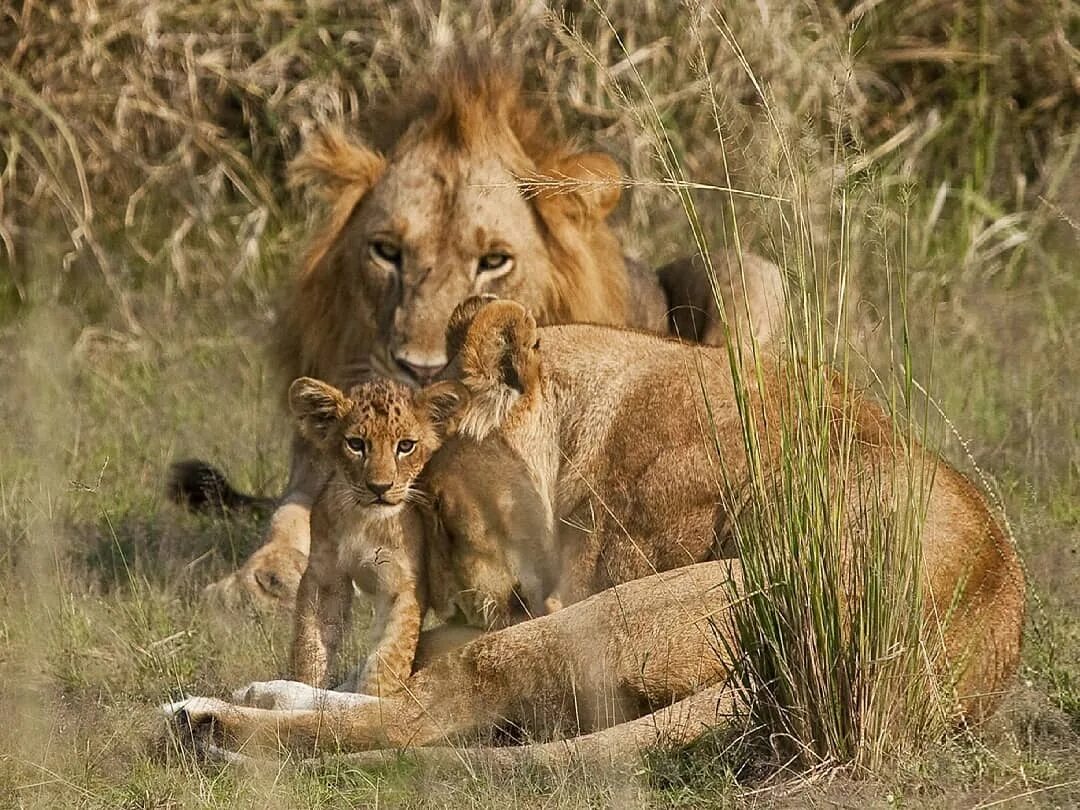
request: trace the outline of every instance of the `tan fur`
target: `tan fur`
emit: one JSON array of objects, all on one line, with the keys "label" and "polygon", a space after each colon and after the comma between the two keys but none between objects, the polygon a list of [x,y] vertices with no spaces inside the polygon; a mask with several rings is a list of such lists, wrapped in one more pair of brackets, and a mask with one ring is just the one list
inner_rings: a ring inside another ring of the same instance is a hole
[{"label": "tan fur", "polygon": [[[732,698],[723,685],[733,641],[723,611],[742,589],[738,561],[697,562],[722,553],[729,515],[717,463],[718,453],[735,485],[749,476],[726,350],[688,346],[640,333],[586,325],[538,328],[526,309],[515,303],[498,301],[473,309],[454,369],[473,396],[459,424],[505,443],[529,470],[539,498],[548,504],[561,566],[551,597],[565,609],[481,637],[414,674],[406,684],[407,696],[341,710],[282,712],[230,706],[182,716],[183,726],[230,746],[258,743],[314,751],[438,744],[507,719],[543,733],[552,726],[593,733],[572,742],[496,752],[491,761],[515,761],[525,756],[556,764],[576,754],[596,760],[634,755],[646,743],[688,740],[720,721]],[[974,487],[949,465],[916,449],[912,459],[879,406],[853,393],[837,379],[827,406],[835,443],[846,430],[855,435],[853,475],[882,482],[869,492],[854,479],[843,485],[874,498],[901,494],[913,481],[911,463],[925,469],[931,482],[922,535],[927,611],[940,623],[947,663],[956,670],[957,708],[968,719],[977,719],[993,708],[1017,668],[1024,605],[1024,579],[1015,551]],[[767,357],[749,399],[767,466],[775,456],[790,364]],[[845,544],[859,543],[857,497],[852,497]],[[511,389],[509,407],[499,399],[498,386]],[[493,401],[500,422],[472,408],[491,409]]]},{"label": "tan fur", "polygon": [[372,694],[393,692],[411,674],[427,602],[423,518],[418,512],[416,478],[441,443],[460,400],[455,383],[441,383],[419,392],[383,379],[356,386],[346,395],[329,385],[309,378],[299,378],[290,389],[290,403],[302,434],[318,449],[327,468],[333,469],[311,512],[312,541],[308,565],[299,584],[291,665],[294,679],[324,688],[349,616],[353,583],[374,597],[373,645],[361,673],[344,688]]},{"label": "tan fur", "polygon": [[546,601],[555,584],[557,554],[552,544],[551,509],[539,493],[528,465],[506,442],[494,435],[481,443],[460,435],[451,437],[425,468],[422,484],[433,506],[425,538],[429,556],[429,585],[433,608],[443,617],[490,631],[548,613],[553,608]]},{"label": "tan fur", "polygon": [[[445,362],[444,332],[455,305],[484,290],[526,302],[546,322],[577,320],[618,324],[630,320],[626,268],[620,245],[605,219],[620,196],[618,167],[605,155],[577,151],[572,143],[549,136],[538,112],[522,101],[520,83],[511,69],[450,64],[431,78],[428,89],[388,106],[407,108],[393,116],[406,122],[381,153],[329,126],[315,131],[289,169],[292,185],[314,189],[329,205],[325,224],[314,238],[295,282],[282,300],[275,357],[287,380],[310,374],[345,389],[373,369],[390,378],[407,374],[395,357],[434,367]],[[308,553],[308,525],[295,514],[309,507],[325,476],[304,442],[296,442],[286,497],[291,511],[274,519],[265,543],[239,571],[207,589],[207,594],[229,605],[245,600],[267,609],[290,609],[295,595],[294,552]],[[478,258],[492,248],[513,254],[510,272],[489,280],[476,272]],[[400,271],[371,255],[372,237],[398,239],[403,252]],[[254,571],[273,572],[280,587],[265,589]],[[648,326],[662,328],[662,317]]]},{"label": "tan fur", "polygon": [[[723,554],[725,527],[735,516],[725,512],[717,452],[736,488],[749,478],[739,413],[725,349],[688,346],[638,333],[588,326],[537,327],[527,310],[516,303],[497,301],[480,308],[471,321],[459,358],[461,379],[472,395],[459,420],[463,431],[490,424],[495,416],[471,413],[497,398],[499,386],[513,393],[513,405],[499,409],[498,433],[527,463],[553,508],[563,558],[556,598],[568,605],[610,585]],[[964,661],[958,689],[960,704],[969,716],[981,715],[1016,669],[1023,612],[1023,577],[1016,553],[976,489],[954,469],[916,446],[911,456],[881,408],[834,378],[827,408],[837,451],[845,430],[855,435],[856,461],[836,474],[860,475],[879,482],[873,492],[851,478],[847,543],[858,543],[859,497],[900,498],[920,480],[931,482],[922,540],[929,608],[944,616],[959,598],[945,629],[946,654],[953,663]],[[767,469],[776,456],[793,367],[775,357],[766,357],[759,375],[745,368],[743,378],[750,381],[749,402]],[[507,354],[492,353],[493,341]]]},{"label": "tan fur", "polygon": [[[345,390],[372,370],[389,377],[427,379],[447,361],[446,328],[454,308],[469,296],[489,292],[524,303],[540,323],[591,322],[666,331],[680,326],[668,308],[691,306],[704,313],[704,327],[692,337],[716,342],[727,338],[723,322],[773,323],[755,310],[782,311],[783,291],[779,269],[766,261],[753,260],[744,279],[739,261],[720,253],[715,261],[726,317],[718,315],[701,267],[682,264],[660,275],[635,263],[629,268],[607,219],[621,195],[619,168],[610,157],[577,149],[572,142],[552,137],[542,125],[540,112],[525,103],[515,71],[463,62],[446,67],[412,101],[395,99],[403,125],[386,125],[391,134],[376,150],[331,127],[315,132],[289,170],[292,184],[315,189],[328,205],[325,225],[315,237],[294,283],[284,298],[277,333],[277,362],[288,379],[310,374]],[[294,441],[290,477],[282,509],[272,520],[265,544],[235,573],[207,590],[226,604],[245,599],[260,607],[291,609],[298,577],[295,559],[306,554],[310,540],[305,514],[327,476],[306,442]],[[478,272],[481,256],[500,253],[513,257],[509,271]],[[387,243],[401,252],[396,265],[377,254]],[[743,290],[752,310],[744,315]],[[773,297],[763,304],[758,289]]]},{"label": "tan fur", "polygon": [[[399,687],[415,665],[423,616],[429,608],[450,625],[438,637],[463,637],[461,622],[482,630],[498,629],[544,613],[553,574],[542,567],[552,552],[534,543],[550,533],[549,518],[538,499],[528,469],[504,443],[494,440],[481,444],[452,436],[464,391],[458,383],[441,382],[416,392],[386,379],[354,387],[347,396],[325,383],[302,377],[291,387],[291,404],[305,438],[320,450],[320,462],[332,471],[311,512],[312,549],[296,602],[296,633],[292,655],[292,676],[301,682],[325,688],[343,626],[347,625],[353,583],[375,598],[372,649],[361,672],[355,673],[337,689],[383,695]],[[403,436],[416,439],[416,449],[392,468],[385,460],[377,473],[374,454],[360,461],[341,444],[345,436],[363,434],[375,453],[382,447],[384,457]],[[373,477],[396,482],[386,494],[391,506],[374,505],[367,484]],[[322,427],[311,401],[324,403]],[[427,655],[437,643],[427,639]]]},{"label": "tan fur", "polygon": [[287,499],[274,511],[267,535],[271,540],[260,547],[235,571],[205,588],[203,594],[208,603],[220,609],[235,611],[249,606],[266,613],[291,614],[301,578],[306,568],[310,544],[310,500],[303,498],[298,501]]},{"label": "tan fur", "polygon": [[530,756],[553,763],[578,753],[594,760],[631,757],[650,744],[688,742],[731,710],[731,697],[720,684],[729,670],[719,636],[726,628],[714,618],[724,612],[739,589],[738,563],[712,562],[626,583],[554,614],[488,633],[437,658],[411,676],[403,689],[358,707],[290,711],[235,705],[179,711],[181,733],[202,743],[248,752],[275,751],[281,746],[303,753],[389,749],[457,742],[461,736],[509,722],[541,735],[555,731],[588,735],[570,742],[503,750],[509,760]]},{"label": "tan fur", "polygon": [[[416,103],[417,114],[385,157],[331,128],[317,132],[291,167],[294,184],[315,186],[332,203],[328,225],[314,242],[284,309],[279,359],[288,376],[313,375],[345,386],[354,367],[370,363],[385,374],[400,374],[394,352],[446,362],[443,341],[447,320],[457,303],[484,290],[525,302],[545,321],[627,322],[626,273],[620,246],[604,220],[619,198],[619,168],[604,155],[575,152],[570,144],[550,138],[539,124],[539,113],[523,105],[513,72],[451,71],[433,81],[433,89]],[[372,237],[392,239],[402,250],[399,285],[369,247]],[[504,276],[476,274],[476,260],[492,248],[512,254],[514,266]],[[566,183],[557,194],[544,183]]]}]

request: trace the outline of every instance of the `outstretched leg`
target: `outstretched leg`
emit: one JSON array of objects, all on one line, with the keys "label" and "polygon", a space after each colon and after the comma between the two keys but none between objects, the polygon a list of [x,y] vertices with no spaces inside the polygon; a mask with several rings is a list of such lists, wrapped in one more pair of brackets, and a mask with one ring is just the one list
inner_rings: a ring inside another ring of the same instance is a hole
[{"label": "outstretched leg", "polygon": [[487,730],[506,720],[540,732],[560,723],[585,731],[611,726],[671,706],[727,675],[727,651],[731,648],[726,610],[741,589],[737,566],[721,561],[696,565],[620,585],[557,613],[482,636],[412,676],[399,693],[346,706],[332,704],[316,710],[285,711],[258,709],[208,701],[173,707],[182,733],[233,750],[283,746],[299,752],[354,751],[439,744],[470,732]]},{"label": "outstretched leg", "polygon": [[[412,750],[409,757],[418,764],[445,767],[481,768],[490,773],[527,764],[556,769],[570,765],[601,766],[636,766],[644,752],[662,746],[678,746],[690,743],[707,730],[730,720],[734,711],[735,693],[728,683],[722,682],[706,688],[679,701],[645,716],[574,738],[520,746],[478,747],[465,748],[448,746],[429,747]],[[400,751],[383,749],[350,754],[347,761],[363,766],[384,764],[400,756]]]}]

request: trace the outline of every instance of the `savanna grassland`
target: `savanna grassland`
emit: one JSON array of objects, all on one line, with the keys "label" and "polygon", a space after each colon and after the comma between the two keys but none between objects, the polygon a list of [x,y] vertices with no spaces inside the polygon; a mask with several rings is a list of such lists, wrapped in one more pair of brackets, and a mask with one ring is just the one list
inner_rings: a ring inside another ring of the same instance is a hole
[{"label": "savanna grassland", "polygon": [[[161,4],[116,0],[51,4],[0,0],[0,712],[0,807],[272,807],[542,805],[1077,806],[1080,802],[1080,319],[1080,7],[1074,0],[861,2],[605,3],[353,3],[216,0]],[[233,568],[259,542],[260,516],[219,518],[186,514],[163,497],[168,462],[191,455],[212,459],[243,488],[273,495],[285,482],[288,436],[279,381],[266,360],[275,303],[298,260],[319,207],[285,185],[285,166],[313,121],[341,121],[360,135],[377,131],[379,105],[436,54],[461,42],[485,43],[521,58],[530,99],[550,110],[551,125],[617,155],[631,180],[616,219],[627,250],[654,266],[708,244],[748,247],[779,263],[795,288],[816,290],[853,352],[884,378],[903,370],[930,393],[926,438],[986,489],[1007,518],[1028,570],[1029,596],[1023,663],[1016,687],[986,727],[951,736],[922,755],[873,773],[825,764],[801,775],[760,768],[717,739],[682,752],[657,754],[634,776],[526,770],[495,780],[481,772],[423,773],[408,762],[373,771],[338,762],[207,768],[157,749],[154,706],[183,692],[210,694],[283,673],[290,628],[281,618],[215,616],[197,600],[201,587]]]}]

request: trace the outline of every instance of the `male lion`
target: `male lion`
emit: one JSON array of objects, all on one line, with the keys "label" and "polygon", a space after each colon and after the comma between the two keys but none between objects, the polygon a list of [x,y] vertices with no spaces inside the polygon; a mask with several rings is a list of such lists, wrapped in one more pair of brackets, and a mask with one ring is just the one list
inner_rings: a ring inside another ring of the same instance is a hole
[{"label": "male lion", "polygon": [[[287,379],[311,375],[345,390],[369,370],[414,383],[429,381],[448,362],[443,333],[454,307],[473,294],[491,293],[523,302],[542,323],[586,322],[631,326],[719,343],[732,323],[742,335],[766,338],[778,315],[783,292],[778,268],[760,258],[718,254],[714,261],[723,316],[717,308],[703,266],[677,261],[653,274],[627,261],[606,219],[620,199],[620,172],[611,157],[580,150],[547,134],[538,111],[522,103],[520,82],[505,68],[458,64],[437,74],[430,86],[407,110],[404,129],[386,126],[383,152],[350,140],[334,129],[318,132],[291,166],[292,181],[321,189],[330,206],[329,222],[312,245],[280,318],[277,360]],[[294,439],[288,487],[271,519],[267,542],[236,572],[208,590],[230,602],[243,593],[265,606],[291,607],[309,548],[309,509],[325,475],[305,441]],[[206,465],[191,462],[174,466],[172,490],[176,499],[193,503],[217,499],[227,506],[246,502]]]},{"label": "male lion", "polygon": [[[515,302],[469,302],[451,323],[451,333],[463,335],[451,370],[470,392],[458,429],[474,436],[498,435],[524,460],[555,519],[551,525],[563,554],[559,594],[565,609],[482,636],[414,673],[398,695],[325,702],[314,691],[266,710],[198,698],[170,706],[183,731],[205,744],[233,748],[253,743],[311,752],[433,745],[508,720],[539,733],[569,715],[585,738],[525,748],[528,754],[552,763],[577,752],[589,758],[630,755],[658,737],[686,741],[716,722],[732,699],[725,682],[734,642],[724,611],[742,588],[738,561],[713,560],[658,574],[650,572],[709,557],[739,516],[727,512],[728,496],[751,476],[727,350],[686,345],[654,336],[596,325],[538,326],[525,308]],[[927,469],[921,553],[927,621],[940,630],[947,665],[954,673],[958,712],[975,719],[992,709],[1018,664],[1025,581],[1014,549],[974,487],[958,471],[899,436],[882,410],[835,379],[826,407],[836,474],[849,496],[841,525],[841,561],[850,563],[852,546],[862,542],[865,499],[900,500],[916,479],[912,464]],[[746,406],[761,446],[759,480],[768,480],[777,463],[791,376],[807,370],[771,357],[749,379]],[[275,706],[278,686],[252,686],[263,706]],[[589,591],[608,582],[616,586],[578,602]],[[520,749],[495,752],[497,760],[522,756]]]}]

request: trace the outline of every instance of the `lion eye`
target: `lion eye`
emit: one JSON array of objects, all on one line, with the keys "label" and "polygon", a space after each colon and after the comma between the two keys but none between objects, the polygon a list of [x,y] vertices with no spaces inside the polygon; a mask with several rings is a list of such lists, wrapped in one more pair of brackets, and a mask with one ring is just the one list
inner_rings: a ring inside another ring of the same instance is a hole
[{"label": "lion eye", "polygon": [[509,268],[509,266],[512,262],[512,256],[503,252],[491,252],[480,257],[477,264],[478,273],[492,272]]},{"label": "lion eye", "polygon": [[398,456],[406,456],[412,453],[416,446],[416,441],[414,440],[405,439],[398,442],[397,449]]},{"label": "lion eye", "polygon": [[369,249],[372,256],[377,259],[397,266],[401,264],[402,252],[401,247],[393,242],[381,239],[377,239],[370,242]]},{"label": "lion eye", "polygon": [[344,442],[346,447],[351,453],[362,456],[365,454],[366,447],[366,443],[364,439],[360,437],[347,437]]}]

